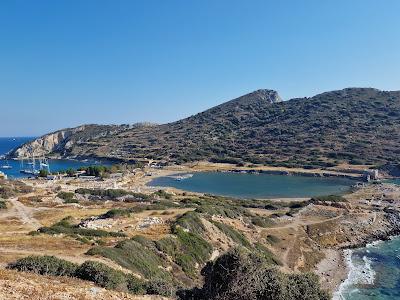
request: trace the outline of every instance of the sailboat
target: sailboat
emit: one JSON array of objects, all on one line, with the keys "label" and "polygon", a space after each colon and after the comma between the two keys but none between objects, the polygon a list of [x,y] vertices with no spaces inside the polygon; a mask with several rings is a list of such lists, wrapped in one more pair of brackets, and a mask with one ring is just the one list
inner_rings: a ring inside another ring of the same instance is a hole
[{"label": "sailboat", "polygon": [[49,160],[43,157],[39,162],[40,170],[46,170],[49,174],[50,172],[50,166],[48,161]]},{"label": "sailboat", "polygon": [[34,155],[32,149],[31,152],[31,159],[28,163],[28,164],[30,167],[25,169],[23,165],[24,163],[23,159],[21,163],[21,168],[20,173],[26,174],[29,175],[39,175],[39,170],[36,169],[36,164]]}]

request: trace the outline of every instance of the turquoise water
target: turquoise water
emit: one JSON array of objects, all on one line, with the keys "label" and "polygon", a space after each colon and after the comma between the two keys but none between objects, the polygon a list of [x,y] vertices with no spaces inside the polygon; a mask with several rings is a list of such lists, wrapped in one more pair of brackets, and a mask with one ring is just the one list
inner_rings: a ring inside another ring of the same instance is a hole
[{"label": "turquoise water", "polygon": [[397,237],[392,240],[378,243],[359,249],[352,251],[351,260],[352,270],[348,279],[344,284],[343,292],[341,293],[342,297],[336,297],[337,299],[354,300],[379,300],[400,299],[400,238]]},{"label": "turquoise water", "polygon": [[[0,170],[7,175],[10,179],[15,178],[27,177],[27,175],[20,173],[20,169],[28,169],[29,167],[26,163],[25,166],[21,166],[21,161],[10,160],[6,161],[4,160],[0,160]],[[96,164],[100,162],[92,161],[87,161],[65,160],[49,160],[50,170],[52,172],[56,172],[61,170],[65,170],[69,168],[73,168],[76,169],[80,167]],[[0,138],[0,156],[19,146],[33,139],[32,137],[18,137],[14,138],[10,137],[11,138]],[[5,169],[1,168],[1,166],[9,164],[13,168],[9,169]],[[101,164],[109,164],[103,162]]]},{"label": "turquoise water", "polygon": [[307,197],[343,193],[349,190],[355,182],[352,180],[341,178],[326,178],[261,174],[247,174],[229,173],[206,172],[202,173],[195,173],[193,177],[178,181],[171,177],[165,177],[157,178],[150,182],[150,186],[173,187],[189,191],[242,198],[268,198],[283,197],[287,198],[300,197]]},{"label": "turquoise water", "polygon": [[400,185],[400,178],[395,178],[397,179],[390,179],[385,181],[385,182],[392,183],[399,185]]}]

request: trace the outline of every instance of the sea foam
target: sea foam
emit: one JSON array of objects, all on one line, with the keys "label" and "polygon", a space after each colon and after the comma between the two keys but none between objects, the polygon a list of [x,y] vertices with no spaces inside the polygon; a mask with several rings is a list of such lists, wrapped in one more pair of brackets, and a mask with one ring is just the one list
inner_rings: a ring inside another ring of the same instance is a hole
[{"label": "sea foam", "polygon": [[[372,260],[366,256],[362,256],[362,262],[355,262],[353,259],[353,250],[344,250],[344,256],[347,267],[349,271],[347,278],[339,287],[337,291],[333,294],[333,300],[342,300],[346,299],[345,292],[351,293],[350,288],[357,285],[370,285],[374,284],[376,273],[372,267]],[[353,289],[356,290],[355,286]]]}]

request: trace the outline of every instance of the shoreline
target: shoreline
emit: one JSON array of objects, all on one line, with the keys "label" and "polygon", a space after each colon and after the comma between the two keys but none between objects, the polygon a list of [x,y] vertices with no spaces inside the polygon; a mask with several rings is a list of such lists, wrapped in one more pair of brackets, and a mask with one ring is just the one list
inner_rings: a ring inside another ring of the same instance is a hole
[{"label": "shoreline", "polygon": [[388,235],[379,239],[367,239],[363,242],[357,245],[354,245],[337,249],[327,249],[325,252],[325,258],[318,263],[316,267],[315,272],[320,278],[321,285],[326,289],[330,291],[332,295],[332,300],[343,300],[345,299],[342,294],[347,287],[357,283],[373,285],[376,272],[370,267],[370,262],[364,260],[366,268],[361,270],[352,264],[352,258],[353,250],[358,250],[363,248],[367,249],[368,247],[400,237],[400,231],[396,234]]}]

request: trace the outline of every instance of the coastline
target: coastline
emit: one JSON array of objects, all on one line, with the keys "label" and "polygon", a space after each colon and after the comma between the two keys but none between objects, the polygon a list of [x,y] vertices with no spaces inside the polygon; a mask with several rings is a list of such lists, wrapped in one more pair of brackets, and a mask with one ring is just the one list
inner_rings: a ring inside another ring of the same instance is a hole
[{"label": "coastline", "polygon": [[320,278],[321,285],[332,294],[332,300],[344,300],[346,299],[343,294],[348,287],[355,284],[361,284],[370,285],[374,284],[376,273],[371,267],[371,262],[365,257],[363,258],[364,264],[363,266],[355,266],[352,260],[352,256],[355,250],[371,247],[379,243],[387,241],[400,236],[400,232],[396,235],[389,235],[383,239],[369,240],[364,242],[347,248],[335,249],[329,249],[325,250],[325,258],[317,264],[315,272]]},{"label": "coastline", "polygon": [[323,288],[329,291],[334,295],[341,285],[345,282],[348,277],[349,271],[345,258],[343,254],[343,250],[326,249],[324,252],[325,258],[323,259],[317,264],[315,272],[320,278],[320,282]]}]

